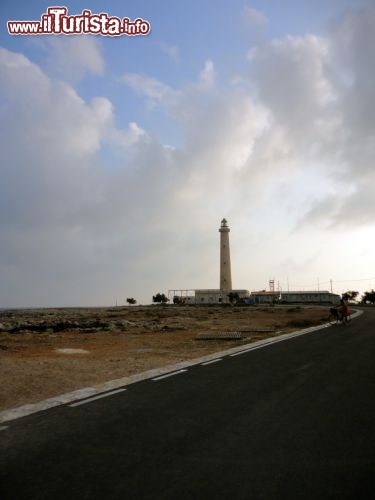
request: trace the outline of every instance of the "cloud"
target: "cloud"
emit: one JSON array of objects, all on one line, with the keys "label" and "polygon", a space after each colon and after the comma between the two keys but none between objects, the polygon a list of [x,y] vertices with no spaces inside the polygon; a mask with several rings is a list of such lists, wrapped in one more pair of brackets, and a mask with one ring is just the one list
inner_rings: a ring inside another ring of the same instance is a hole
[{"label": "cloud", "polygon": [[125,83],[135,91],[141,95],[144,95],[149,98],[156,102],[162,103],[171,100],[175,98],[176,92],[170,87],[154,78],[134,73],[130,73],[122,76],[119,80]]},{"label": "cloud", "polygon": [[348,13],[333,25],[328,38],[330,58],[326,73],[329,77],[335,92],[335,99],[328,108],[331,118],[331,126],[327,127],[328,120],[321,120],[324,127],[322,131],[328,135],[324,145],[329,145],[330,165],[331,182],[335,180],[345,184],[349,194],[345,195],[345,189],[337,194],[338,199],[334,204],[327,199],[316,203],[307,214],[305,221],[316,220],[319,214],[325,212],[325,217],[333,224],[351,226],[367,224],[375,217],[375,207],[371,200],[375,198],[375,179],[373,175],[373,159],[375,155],[375,130],[373,126],[373,118],[375,111],[375,71],[372,61],[375,48],[375,35],[372,27],[375,21],[375,7],[367,7]]},{"label": "cloud", "polygon": [[332,31],[332,51],[334,58],[333,76],[340,93],[340,100],[343,118],[350,140],[349,144],[353,147],[358,139],[362,152],[360,162],[361,166],[356,165],[356,169],[372,170],[372,162],[371,157],[374,151],[374,131],[372,118],[375,111],[375,91],[374,86],[375,70],[371,64],[375,43],[375,35],[373,27],[375,20],[375,7],[363,8],[343,17],[340,23],[336,24]]},{"label": "cloud", "polygon": [[265,27],[268,23],[268,19],[266,15],[262,12],[248,6],[245,6],[243,10],[243,18],[248,25],[252,27],[261,27],[261,28]]},{"label": "cloud", "polygon": [[185,154],[180,158],[185,174],[184,197],[189,192],[189,198],[203,196],[209,185],[212,189],[217,183],[219,189],[231,189],[234,174],[246,165],[252,153],[256,139],[262,134],[268,123],[268,113],[262,106],[255,103],[242,91],[236,91],[229,96],[224,92],[219,91],[215,84],[215,69],[212,61],[208,60],[198,75],[196,82],[191,82],[179,89],[173,89],[158,81],[143,75],[124,75],[123,81],[137,92],[156,101],[164,112],[183,129]]},{"label": "cloud", "polygon": [[180,50],[178,46],[164,43],[160,43],[159,45],[161,50],[171,59],[176,62],[180,62]]},{"label": "cloud", "polygon": [[147,136],[146,132],[134,122],[130,122],[127,130],[120,130],[113,128],[110,138],[111,138],[113,143],[122,147],[126,149],[133,145],[137,143],[143,138]]},{"label": "cloud", "polygon": [[[304,208],[298,226],[316,223],[331,229],[367,224],[374,215],[374,208],[371,200],[375,194],[375,182],[372,174],[375,149],[375,134],[372,122],[375,110],[374,68],[371,62],[375,46],[375,36],[372,27],[375,21],[375,8],[371,6],[351,11],[332,23],[325,36],[308,35],[300,37],[287,36],[251,47],[248,53],[250,67],[249,80],[259,100],[269,113],[270,131],[268,138],[274,143],[278,136],[279,156],[273,155],[275,165],[287,162],[289,172],[316,170],[316,181],[310,185],[319,187],[315,194],[306,188]],[[318,177],[325,180],[326,187],[319,181]]]},{"label": "cloud", "polygon": [[[46,302],[65,303],[69,301],[69,287],[60,292],[61,282],[73,283],[85,276],[88,269],[102,269],[101,260],[107,252],[107,257],[114,253],[120,236],[109,229],[107,216],[111,218],[115,227],[123,213],[117,214],[119,206],[130,212],[131,202],[120,199],[128,189],[125,178],[115,180],[105,173],[105,165],[99,165],[97,155],[105,144],[115,143],[120,147],[133,147],[145,136],[136,124],[130,123],[128,130],[116,130],[113,125],[113,107],[109,100],[100,96],[87,103],[66,83],[52,80],[36,65],[30,62],[25,56],[0,49],[0,85],[2,97],[1,121],[8,124],[1,135],[0,144],[4,157],[1,170],[2,180],[0,187],[0,210],[2,258],[0,265],[3,286],[0,299],[2,304],[9,305],[14,300],[36,305],[44,296],[43,287],[54,281],[53,298],[46,298]],[[79,284],[75,292],[71,290],[73,303],[79,300]],[[94,271],[92,280],[98,279]]]},{"label": "cloud", "polygon": [[205,87],[209,88],[213,86],[215,82],[215,72],[214,65],[212,60],[207,60],[202,71],[200,73],[199,77],[201,84]]},{"label": "cloud", "polygon": [[330,230],[339,229],[347,230],[351,226],[370,226],[374,224],[375,204],[374,190],[375,182],[374,176],[366,176],[366,178],[357,181],[350,189],[344,184],[340,193],[339,189],[329,197],[324,198],[318,202],[313,204],[309,211],[304,215],[304,220],[312,224],[319,224]]},{"label": "cloud", "polygon": [[48,54],[48,70],[52,75],[69,82],[75,83],[81,80],[87,75],[103,75],[105,70],[105,62],[102,54],[100,42],[98,37],[90,35],[72,35],[70,36],[48,36],[43,40]]},{"label": "cloud", "polygon": [[332,118],[330,105],[336,100],[334,90],[326,72],[329,55],[326,40],[309,35],[304,37],[294,37],[288,36],[281,40],[274,40],[267,45],[251,52],[251,80],[256,86],[261,102],[271,110],[274,119],[280,127],[284,127],[296,142],[304,141],[303,148],[306,144],[305,138],[311,142],[314,134],[319,134],[322,120],[325,124]]}]

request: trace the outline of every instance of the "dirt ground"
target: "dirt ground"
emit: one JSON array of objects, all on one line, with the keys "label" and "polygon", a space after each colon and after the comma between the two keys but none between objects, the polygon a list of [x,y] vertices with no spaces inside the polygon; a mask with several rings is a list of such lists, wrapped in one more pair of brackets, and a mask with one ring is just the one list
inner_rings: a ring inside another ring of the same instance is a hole
[{"label": "dirt ground", "polygon": [[[0,312],[0,410],[10,409],[24,404],[33,403],[67,392],[131,375],[170,364],[195,358],[254,341],[326,322],[328,317],[328,307],[277,306],[273,307],[207,306],[166,306],[155,305],[108,308],[82,308],[9,310]],[[219,337],[228,332],[241,332],[241,338],[232,340],[220,339],[201,340],[197,336],[204,334]]]}]

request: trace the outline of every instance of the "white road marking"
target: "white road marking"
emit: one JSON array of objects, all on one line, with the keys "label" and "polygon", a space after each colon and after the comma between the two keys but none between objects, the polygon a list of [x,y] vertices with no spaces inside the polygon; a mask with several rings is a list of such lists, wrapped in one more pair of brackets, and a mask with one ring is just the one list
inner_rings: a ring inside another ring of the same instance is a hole
[{"label": "white road marking", "polygon": [[64,354],[85,354],[89,353],[89,351],[85,349],[71,348],[58,348],[54,351]]},{"label": "white road marking", "polygon": [[113,395],[127,390],[125,388],[121,388],[123,389],[120,389],[95,396],[79,402],[68,405],[71,407],[74,407],[82,405],[88,403],[92,402],[92,401],[104,398],[108,396],[112,396]]},{"label": "white road marking", "polygon": [[203,365],[201,366],[206,366],[211,364],[216,363],[223,360],[221,359],[223,358],[217,358],[219,359],[215,359],[201,364]]},{"label": "white road marking", "polygon": [[157,381],[173,376],[180,374],[187,371],[187,369],[184,369],[177,371],[160,376],[152,379],[153,381]]},{"label": "white road marking", "polygon": [[265,343],[261,345],[252,347],[253,348],[248,348],[238,352],[230,355],[232,357],[238,356],[242,354],[246,353],[259,349],[282,341],[286,339],[279,339],[281,340],[276,340],[271,342]]}]

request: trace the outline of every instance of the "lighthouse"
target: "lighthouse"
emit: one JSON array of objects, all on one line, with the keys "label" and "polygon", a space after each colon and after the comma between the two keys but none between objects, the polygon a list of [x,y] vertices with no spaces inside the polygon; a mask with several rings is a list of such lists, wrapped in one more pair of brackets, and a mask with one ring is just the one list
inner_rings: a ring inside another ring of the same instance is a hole
[{"label": "lighthouse", "polygon": [[[223,218],[219,229],[220,237],[220,288],[216,289],[203,288],[191,290],[169,290],[168,294],[181,299],[182,303],[199,304],[227,304],[233,301],[237,302],[240,301],[244,302],[248,299],[250,294],[248,290],[244,289],[232,289],[231,264],[230,254],[229,235],[230,230],[226,219]],[[194,295],[188,293],[193,291]]]},{"label": "lighthouse", "polygon": [[231,292],[232,288],[231,267],[230,254],[229,235],[230,229],[227,224],[227,220],[224,218],[221,222],[221,226],[219,230],[220,234],[220,290],[227,290]]}]

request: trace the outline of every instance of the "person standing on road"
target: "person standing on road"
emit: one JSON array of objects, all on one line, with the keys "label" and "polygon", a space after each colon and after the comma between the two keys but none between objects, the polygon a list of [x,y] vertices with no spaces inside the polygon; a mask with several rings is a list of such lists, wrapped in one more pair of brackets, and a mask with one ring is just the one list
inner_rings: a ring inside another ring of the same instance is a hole
[{"label": "person standing on road", "polygon": [[343,299],[340,300],[341,306],[340,310],[341,314],[341,319],[344,323],[348,322],[349,310],[347,302]]}]

